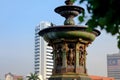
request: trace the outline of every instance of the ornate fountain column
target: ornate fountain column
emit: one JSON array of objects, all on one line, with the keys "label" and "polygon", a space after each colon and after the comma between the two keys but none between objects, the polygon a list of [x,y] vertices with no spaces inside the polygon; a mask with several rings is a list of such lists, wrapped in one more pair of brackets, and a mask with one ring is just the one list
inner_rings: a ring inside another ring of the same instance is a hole
[{"label": "ornate fountain column", "polygon": [[83,26],[79,26],[75,25],[75,23],[73,19],[75,17],[83,11],[84,9],[78,6],[72,5],[74,4],[70,1],[72,0],[67,0],[65,1],[66,5],[58,7],[55,10],[55,12],[59,14],[64,17],[65,17],[64,25],[62,26],[54,26],[47,28],[44,29],[39,32],[39,35],[43,37],[45,41],[47,41],[49,45],[53,47],[53,53],[52,51],[54,63],[53,73],[49,80],[83,80],[90,80],[90,78],[88,77],[86,65],[86,57],[87,53],[86,49],[89,44],[96,38],[96,36],[100,35],[100,33],[99,31],[95,29],[91,32],[87,31],[87,27]]}]

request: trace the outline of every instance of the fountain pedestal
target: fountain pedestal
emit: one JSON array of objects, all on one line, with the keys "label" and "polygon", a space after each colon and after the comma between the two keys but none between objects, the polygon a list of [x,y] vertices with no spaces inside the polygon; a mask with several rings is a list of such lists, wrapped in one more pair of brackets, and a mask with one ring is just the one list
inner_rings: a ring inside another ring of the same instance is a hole
[{"label": "fountain pedestal", "polygon": [[43,36],[44,40],[48,42],[51,47],[52,45],[53,50],[52,54],[53,54],[54,65],[53,72],[52,76],[48,79],[51,80],[63,80],[67,79],[71,80],[75,79],[77,80],[81,80],[85,79],[86,80],[90,80],[90,78],[88,77],[86,65],[86,57],[87,53],[86,49],[87,47],[95,38],[97,36],[101,33],[98,32],[100,31],[94,30],[91,32],[90,32],[85,29],[87,29],[86,27],[71,25],[66,25],[62,26],[57,26],[44,29],[39,32],[40,35]]},{"label": "fountain pedestal", "polygon": [[83,8],[77,6],[73,6],[71,0],[67,0],[65,1],[66,5],[65,6],[61,6],[56,8],[55,11],[56,12],[62,16],[66,18],[66,19],[63,26],[53,26],[44,29],[39,32],[39,35],[43,37],[45,41],[47,41],[49,46],[52,46],[53,50],[52,55],[53,53],[53,57],[54,63],[52,75],[49,79],[50,80],[90,80],[90,78],[88,77],[86,65],[86,57],[87,53],[86,49],[87,47],[100,33],[99,31],[94,29],[92,32],[87,31],[87,27],[83,26],[79,26],[75,25],[73,18],[83,11]]}]

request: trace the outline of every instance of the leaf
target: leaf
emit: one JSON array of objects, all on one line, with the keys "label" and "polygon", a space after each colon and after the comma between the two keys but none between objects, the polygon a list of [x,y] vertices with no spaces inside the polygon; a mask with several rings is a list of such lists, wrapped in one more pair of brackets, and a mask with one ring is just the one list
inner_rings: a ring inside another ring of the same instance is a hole
[{"label": "leaf", "polygon": [[89,13],[93,12],[91,10],[91,8],[87,3],[86,7],[87,6],[88,13]]},{"label": "leaf", "polygon": [[116,39],[120,39],[120,35],[116,37],[118,38]]},{"label": "leaf", "polygon": [[82,3],[86,0],[80,0],[80,3]]},{"label": "leaf", "polygon": [[83,16],[79,16],[78,18],[80,22],[83,22],[84,21],[84,17]]},{"label": "leaf", "polygon": [[97,23],[95,20],[96,19],[91,19],[89,20],[88,20],[87,24],[90,28],[95,29],[93,28],[97,27],[98,24]]},{"label": "leaf", "polygon": [[115,25],[112,31],[112,35],[118,34],[116,33],[119,32],[118,25]]},{"label": "leaf", "polygon": [[102,17],[98,19],[98,22],[100,26],[105,26],[106,22],[106,18],[102,18]]},{"label": "leaf", "polygon": [[117,37],[118,40],[118,44],[117,42],[118,46],[117,44],[118,48],[120,49],[120,33]]},{"label": "leaf", "polygon": [[74,3],[76,0],[69,0]]}]

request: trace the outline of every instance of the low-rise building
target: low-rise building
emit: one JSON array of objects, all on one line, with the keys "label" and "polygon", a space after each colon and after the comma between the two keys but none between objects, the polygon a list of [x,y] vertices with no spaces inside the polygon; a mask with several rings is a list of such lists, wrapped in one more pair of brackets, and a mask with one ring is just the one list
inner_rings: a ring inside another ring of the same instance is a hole
[{"label": "low-rise building", "polygon": [[7,73],[9,74],[5,74],[5,80],[23,80],[23,76],[15,75],[11,73]]}]

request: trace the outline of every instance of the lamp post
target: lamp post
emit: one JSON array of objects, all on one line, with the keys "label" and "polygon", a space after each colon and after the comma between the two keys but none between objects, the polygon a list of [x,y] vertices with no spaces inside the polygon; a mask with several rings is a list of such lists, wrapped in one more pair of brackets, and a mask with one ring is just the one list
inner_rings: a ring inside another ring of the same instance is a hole
[{"label": "lamp post", "polygon": [[46,42],[47,40],[48,44],[48,45],[52,46],[53,50],[52,54],[53,54],[54,63],[54,67],[53,69],[52,76],[48,79],[51,80],[84,80],[90,80],[90,78],[88,77],[86,65],[86,57],[87,53],[86,49],[89,44],[93,42],[96,37],[100,35],[100,33],[99,31],[95,29],[91,32],[87,31],[87,27],[83,26],[81,26],[75,25],[73,18],[80,14],[84,9],[81,7],[73,5],[73,2],[70,0],[66,0],[65,3],[66,5],[55,8],[55,12],[59,14],[64,17],[65,17],[64,25],[60,26],[54,26],[47,28],[44,29],[39,32],[39,35],[43,37]]}]

